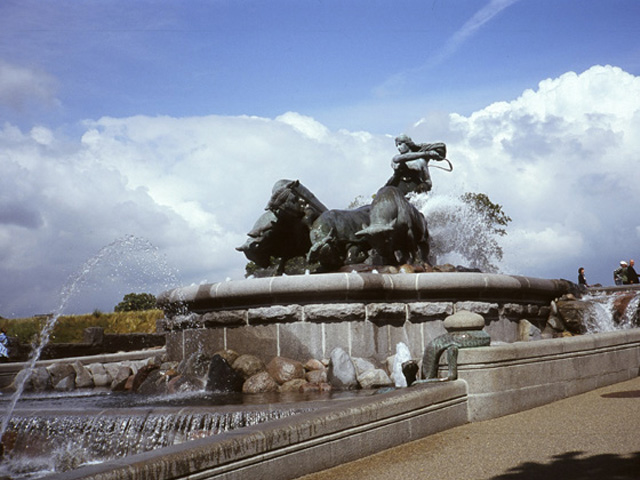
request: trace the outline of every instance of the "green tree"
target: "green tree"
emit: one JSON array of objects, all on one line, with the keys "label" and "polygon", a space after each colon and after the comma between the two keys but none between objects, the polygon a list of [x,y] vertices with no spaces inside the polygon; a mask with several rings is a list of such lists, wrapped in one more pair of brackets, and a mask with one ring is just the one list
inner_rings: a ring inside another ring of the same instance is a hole
[{"label": "green tree", "polygon": [[140,311],[155,309],[156,308],[156,299],[154,295],[147,293],[129,293],[124,296],[123,300],[119,304],[115,306],[114,311],[117,312]]},{"label": "green tree", "polygon": [[359,195],[354,198],[349,204],[347,207],[349,210],[358,208],[367,205],[371,204],[372,200],[375,196],[375,194],[373,194],[370,199],[363,195]]},{"label": "green tree", "polygon": [[503,236],[507,234],[505,227],[513,220],[503,211],[503,206],[492,202],[486,194],[480,193],[467,192],[461,196],[461,200],[472,208],[484,219],[487,225],[491,227],[496,234]]}]

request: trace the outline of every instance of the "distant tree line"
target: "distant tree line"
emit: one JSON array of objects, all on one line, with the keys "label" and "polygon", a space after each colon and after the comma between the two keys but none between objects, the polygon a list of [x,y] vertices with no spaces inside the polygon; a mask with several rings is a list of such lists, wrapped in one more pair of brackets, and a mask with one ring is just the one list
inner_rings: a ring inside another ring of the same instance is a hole
[{"label": "distant tree line", "polygon": [[115,306],[114,311],[117,312],[143,311],[157,308],[156,303],[156,298],[154,295],[147,293],[130,293],[125,295],[122,301]]}]

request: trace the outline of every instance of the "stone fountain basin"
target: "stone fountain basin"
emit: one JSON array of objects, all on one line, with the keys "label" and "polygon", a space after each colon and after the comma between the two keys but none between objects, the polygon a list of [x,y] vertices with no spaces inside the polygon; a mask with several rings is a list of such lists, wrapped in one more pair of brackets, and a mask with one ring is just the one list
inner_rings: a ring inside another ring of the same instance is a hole
[{"label": "stone fountain basin", "polygon": [[468,422],[480,421],[528,409],[601,387],[637,377],[640,367],[640,328],[630,330],[529,342],[520,342],[459,350],[459,380],[418,385],[385,393],[321,402],[310,411],[232,431],[110,461],[47,477],[52,480],[90,479],[105,480],[233,479],[276,478],[287,480],[353,460]]},{"label": "stone fountain basin", "polygon": [[177,288],[160,294],[157,301],[165,311],[165,319],[158,323],[166,331],[166,349],[169,359],[178,361],[196,352],[212,355],[223,348],[254,355],[267,362],[275,356],[283,356],[304,361],[309,358],[327,359],[334,348],[340,347],[353,356],[374,359],[381,363],[395,353],[396,345],[401,341],[408,346],[413,358],[421,358],[426,344],[444,332],[443,320],[456,311],[467,310],[481,314],[485,320],[485,329],[493,341],[512,342],[519,340],[519,322],[524,318],[543,330],[549,315],[551,301],[578,287],[567,280],[554,280],[512,275],[473,273],[451,273],[383,274],[354,272],[251,279]]}]

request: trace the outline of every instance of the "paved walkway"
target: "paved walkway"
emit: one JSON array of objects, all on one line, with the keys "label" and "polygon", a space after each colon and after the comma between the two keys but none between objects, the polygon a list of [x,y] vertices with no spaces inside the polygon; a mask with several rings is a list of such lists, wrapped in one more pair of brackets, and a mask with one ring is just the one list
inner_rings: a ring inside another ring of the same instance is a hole
[{"label": "paved walkway", "polygon": [[507,480],[553,480],[557,479],[582,480],[640,480],[640,377],[628,381],[606,387],[523,412],[487,421],[467,424],[347,464],[300,478],[307,480],[379,479],[389,480],[480,480],[484,479]]}]

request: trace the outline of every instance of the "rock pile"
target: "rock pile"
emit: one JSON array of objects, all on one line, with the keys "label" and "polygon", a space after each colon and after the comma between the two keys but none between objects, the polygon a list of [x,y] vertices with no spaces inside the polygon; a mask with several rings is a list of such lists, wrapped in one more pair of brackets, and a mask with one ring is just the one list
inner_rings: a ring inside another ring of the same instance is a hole
[{"label": "rock pile", "polygon": [[[342,348],[335,348],[328,360],[309,359],[305,363],[280,356],[275,357],[266,363],[254,355],[240,354],[231,350],[223,350],[211,356],[196,353],[180,362],[167,362],[160,353],[145,360],[90,364],[84,365],[78,360],[59,361],[46,367],[42,366],[35,368],[25,383],[25,391],[44,391],[48,390],[67,391],[77,389],[98,388],[153,395],[205,390],[216,393],[240,392],[245,393],[290,392],[324,392],[335,390],[367,389],[394,386],[388,372],[392,372],[394,357],[390,357],[385,366],[376,365],[368,359],[351,357]],[[19,384],[26,373],[21,371],[14,381],[13,387]]]}]

